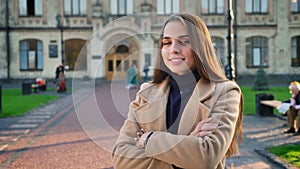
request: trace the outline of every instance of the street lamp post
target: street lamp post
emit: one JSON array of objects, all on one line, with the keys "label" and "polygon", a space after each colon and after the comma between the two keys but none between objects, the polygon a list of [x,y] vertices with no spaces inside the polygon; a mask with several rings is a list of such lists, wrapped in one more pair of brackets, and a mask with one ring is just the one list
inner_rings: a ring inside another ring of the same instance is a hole
[{"label": "street lamp post", "polygon": [[[58,14],[56,17],[57,24],[57,28],[60,30],[61,36],[61,64],[65,65],[64,64],[65,62],[64,51],[64,38],[63,36],[64,30],[66,27],[64,27],[64,22],[62,16]],[[69,19],[66,15],[64,18],[66,19],[67,26],[69,25]]]},{"label": "street lamp post", "polygon": [[235,68],[234,59],[234,55],[232,51],[232,45],[233,37],[234,39],[232,28],[233,30],[233,22],[234,16],[232,10],[232,0],[228,0],[228,6],[227,17],[228,25],[227,29],[228,33],[227,32],[228,48],[228,57],[227,55],[228,63],[226,67],[225,66],[226,75],[228,79],[233,80],[235,79]]}]

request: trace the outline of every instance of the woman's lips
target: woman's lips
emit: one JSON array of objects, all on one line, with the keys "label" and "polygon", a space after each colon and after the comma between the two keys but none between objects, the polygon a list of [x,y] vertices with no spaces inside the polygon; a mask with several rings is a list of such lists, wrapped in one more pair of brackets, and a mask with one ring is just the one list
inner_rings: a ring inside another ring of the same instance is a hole
[{"label": "woman's lips", "polygon": [[186,58],[170,58],[172,59],[167,59],[173,64],[178,64],[182,63],[185,59]]}]

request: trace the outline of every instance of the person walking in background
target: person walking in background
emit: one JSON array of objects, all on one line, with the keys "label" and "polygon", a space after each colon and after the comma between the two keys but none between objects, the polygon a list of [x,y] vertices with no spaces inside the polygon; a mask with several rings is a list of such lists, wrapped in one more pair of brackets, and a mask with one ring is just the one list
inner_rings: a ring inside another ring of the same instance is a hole
[{"label": "person walking in background", "polygon": [[62,65],[60,65],[56,68],[55,75],[55,76],[56,81],[59,77],[60,73],[63,73],[64,75],[64,65],[60,64]]},{"label": "person walking in background", "polygon": [[61,71],[59,74],[59,77],[56,81],[56,92],[60,93],[65,92],[66,92],[66,85],[65,76]]},{"label": "person walking in background", "polygon": [[[300,135],[300,98],[300,83],[296,81],[294,81],[290,83],[289,87],[291,95],[290,102],[291,105],[288,111],[287,116],[288,116],[287,125],[289,128],[288,130],[283,133],[294,133],[294,135]],[[298,114],[298,118],[296,122],[296,117]],[[296,131],[296,127],[298,128],[297,133]]]},{"label": "person walking in background", "polygon": [[126,87],[127,89],[131,89],[136,88],[137,82],[138,82],[137,79],[137,75],[136,66],[134,65],[132,65],[127,71],[126,83]]},{"label": "person walking in background", "polygon": [[148,63],[146,62],[143,68],[144,75],[145,73],[144,80],[145,82],[148,81],[148,77],[149,67]]},{"label": "person walking in background", "polygon": [[195,15],[187,13],[181,13],[170,16],[165,23],[162,30],[159,41],[159,51],[154,72],[153,81],[143,83],[134,100],[129,106],[128,116],[120,130],[120,133],[113,148],[112,157],[115,169],[130,169],[134,168],[143,169],[201,168],[206,169],[225,169],[225,159],[238,151],[238,141],[242,139],[242,109],[243,99],[241,91],[238,85],[234,82],[227,79],[217,58],[207,27],[199,17]]}]

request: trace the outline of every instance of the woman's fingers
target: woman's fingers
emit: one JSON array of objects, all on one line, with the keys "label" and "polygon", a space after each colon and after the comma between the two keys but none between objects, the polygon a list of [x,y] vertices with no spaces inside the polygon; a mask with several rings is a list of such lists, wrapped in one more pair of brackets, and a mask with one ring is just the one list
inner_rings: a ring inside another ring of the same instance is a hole
[{"label": "woman's fingers", "polygon": [[199,122],[198,125],[201,124],[208,123],[212,121],[212,120],[211,116],[210,118],[208,118]]},{"label": "woman's fingers", "polygon": [[198,130],[199,131],[209,131],[217,129],[218,124],[214,123],[206,123],[200,126],[197,127],[199,127]]},{"label": "woman's fingers", "polygon": [[[198,123],[194,130],[189,134],[195,136],[204,135],[211,134],[213,131],[217,129],[218,125],[218,124],[210,122],[212,121],[212,118],[208,118],[208,119],[202,121]],[[198,134],[201,133],[204,132],[203,134]]]},{"label": "woman's fingers", "polygon": [[212,131],[201,131],[203,132],[199,132],[194,136],[201,137],[207,136],[213,133],[212,132]]}]

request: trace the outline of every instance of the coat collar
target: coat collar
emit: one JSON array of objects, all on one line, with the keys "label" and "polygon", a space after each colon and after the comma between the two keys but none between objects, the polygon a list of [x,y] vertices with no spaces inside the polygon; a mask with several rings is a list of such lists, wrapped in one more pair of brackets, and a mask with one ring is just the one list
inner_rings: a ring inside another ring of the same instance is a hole
[{"label": "coat collar", "polygon": [[[145,99],[148,100],[151,98],[156,97],[160,97],[158,98],[165,97],[169,94],[169,78],[167,77],[163,82],[157,85],[151,85],[148,87],[142,90],[141,90],[139,94]],[[199,101],[201,102],[205,100],[210,97],[215,89],[215,83],[211,82],[208,81],[202,78],[198,81],[198,82],[193,92],[192,96],[198,97]]]},{"label": "coat collar", "polygon": [[[196,126],[198,122],[208,117],[210,112],[210,108],[203,104],[206,100],[210,98],[215,89],[215,83],[206,80],[201,78],[198,82],[182,114],[178,130],[178,134],[183,134],[185,135],[190,133],[192,129]],[[143,99],[147,103],[151,105],[147,111],[152,112],[151,115],[147,113],[147,122],[151,118],[159,121],[157,122],[161,124],[166,123],[166,105],[168,98],[170,88],[169,85],[169,81],[167,77],[163,82],[157,85],[150,85],[139,92],[139,94]],[[159,128],[158,130],[166,131],[166,127],[164,124],[164,128]],[[157,114],[158,110],[159,108],[161,113]],[[141,117],[139,118],[143,119],[146,117]]]}]

